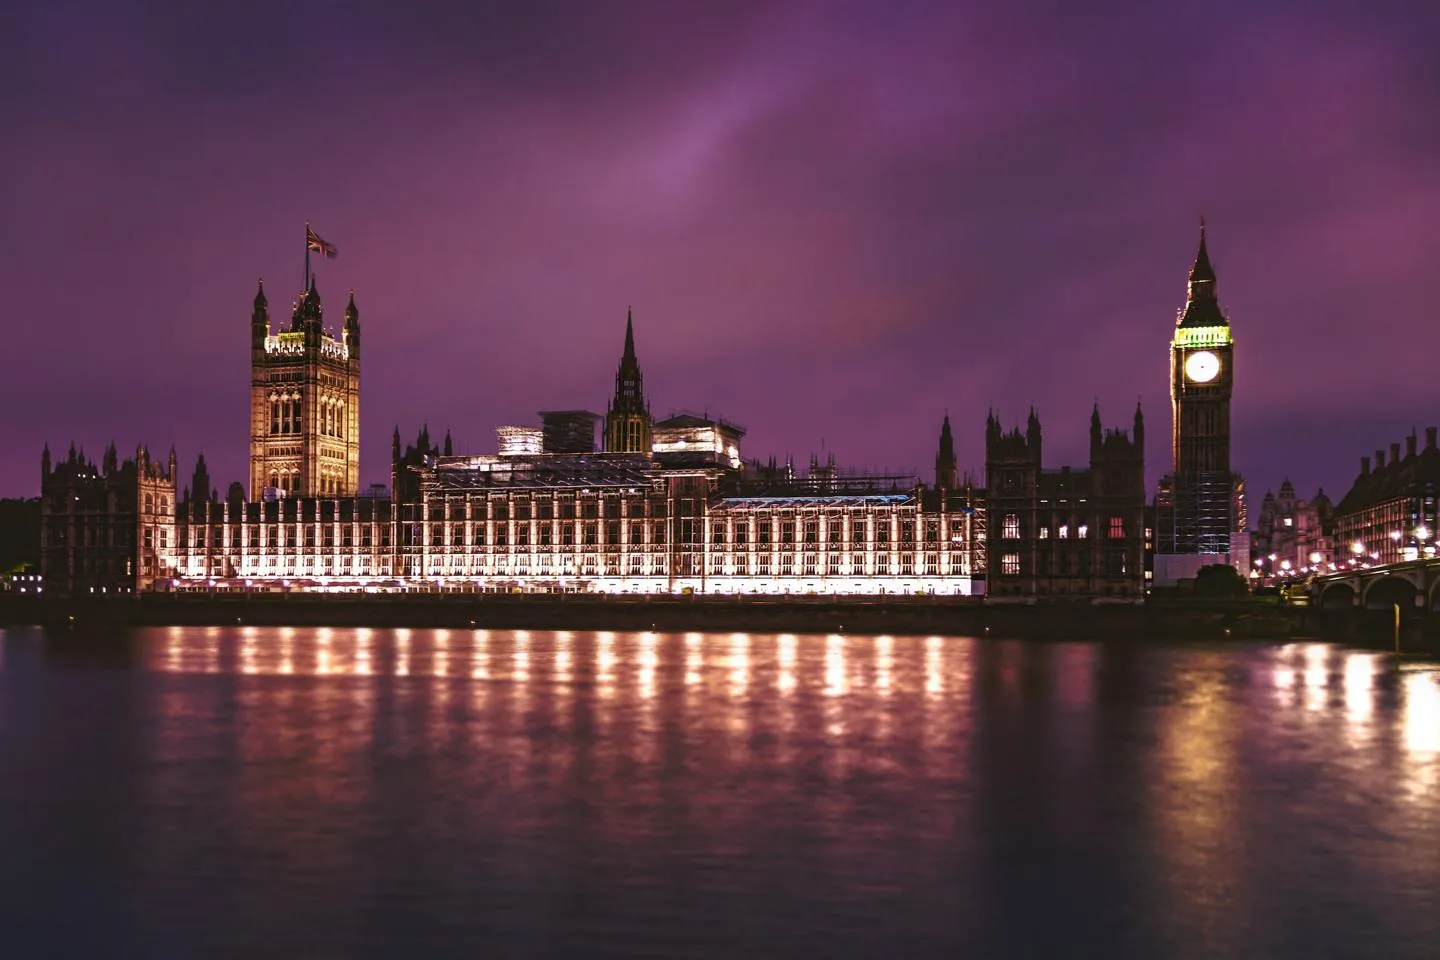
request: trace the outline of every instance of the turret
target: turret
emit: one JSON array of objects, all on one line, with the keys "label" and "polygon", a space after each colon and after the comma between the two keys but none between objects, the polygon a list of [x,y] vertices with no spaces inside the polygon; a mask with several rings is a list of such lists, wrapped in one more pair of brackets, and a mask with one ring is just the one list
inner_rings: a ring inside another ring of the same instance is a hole
[{"label": "turret", "polygon": [[52,470],[52,463],[51,454],[47,442],[44,447],[42,454],[42,480],[49,477]]},{"label": "turret", "polygon": [[257,292],[253,301],[252,316],[252,350],[261,351],[264,347],[264,342],[270,331],[270,319],[268,311],[268,305],[263,286],[263,278],[257,282]]},{"label": "turret", "polygon": [[1143,455],[1144,447],[1144,419],[1140,401],[1137,397],[1137,403],[1134,416],[1133,427],[1133,431],[1134,443],[1137,450]]},{"label": "turret", "polygon": [[1104,438],[1101,420],[1098,408],[1098,401],[1092,406],[1092,414],[1090,422],[1090,442],[1092,462],[1099,454],[1102,448]]},{"label": "turret", "polygon": [[291,332],[305,332],[307,343],[318,345],[323,328],[323,309],[313,273],[310,278],[309,286],[296,303],[292,315]]},{"label": "turret", "polygon": [[102,460],[102,468],[103,474],[108,476],[118,472],[118,454],[113,439],[105,451]]},{"label": "turret", "polygon": [[952,490],[957,489],[957,466],[951,427],[947,412],[943,420],[935,464],[936,478],[935,483],[937,488]]},{"label": "turret", "polygon": [[345,310],[344,340],[348,348],[349,356],[353,359],[358,359],[360,347],[360,334],[359,313],[355,303],[354,293],[351,289],[348,303]]},{"label": "turret", "polygon": [[209,502],[211,498],[211,482],[203,452],[198,456],[192,479],[191,490],[193,502]]},{"label": "turret", "polygon": [[1036,463],[1042,462],[1041,449],[1041,428],[1038,416],[1032,405],[1030,409],[1027,423],[1026,438],[1032,457]]},{"label": "turret", "polygon": [[443,443],[443,456],[448,457],[453,456],[453,444],[450,431],[447,429]]},{"label": "turret", "polygon": [[401,457],[401,440],[397,424],[394,430],[392,441],[392,464],[398,464]]},{"label": "turret", "polygon": [[652,430],[650,413],[643,386],[643,377],[635,350],[632,312],[628,310],[623,354],[616,371],[614,396],[608,405],[605,424],[605,450],[609,452],[650,454]]}]

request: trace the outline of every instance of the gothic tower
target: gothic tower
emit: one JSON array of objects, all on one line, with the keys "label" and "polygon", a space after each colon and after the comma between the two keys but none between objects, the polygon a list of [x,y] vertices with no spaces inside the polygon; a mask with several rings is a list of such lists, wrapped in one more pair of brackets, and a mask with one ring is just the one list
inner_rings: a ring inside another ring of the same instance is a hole
[{"label": "gothic tower", "polygon": [[958,488],[957,463],[948,411],[943,419],[935,465],[935,484],[937,488],[954,491]]},{"label": "gothic tower", "polygon": [[1187,303],[1179,312],[1171,347],[1172,450],[1174,473],[1179,477],[1230,471],[1230,403],[1233,386],[1233,343],[1229,323],[1219,306],[1216,291],[1216,276],[1207,251],[1205,229],[1202,221],[1198,251],[1189,277]]},{"label": "gothic tower", "polygon": [[635,352],[633,333],[633,317],[627,309],[627,323],[624,350],[617,370],[614,395],[608,406],[605,421],[605,451],[616,453],[651,453],[652,421],[649,407],[644,394],[643,378]]},{"label": "gothic tower", "polygon": [[255,296],[252,313],[252,356],[250,498],[259,500],[270,487],[285,496],[347,497],[359,495],[359,416],[360,324],[353,293],[346,309],[343,329],[338,336],[324,329],[322,304],[312,273],[309,286],[294,305],[290,327],[272,335],[263,282]]},{"label": "gothic tower", "polygon": [[[1230,325],[1218,302],[1216,275],[1207,250],[1205,228],[1202,220],[1198,250],[1188,280],[1187,302],[1178,312],[1170,350],[1172,417],[1172,472],[1162,480],[1156,503],[1156,559],[1155,582],[1159,585],[1194,576],[1197,563],[1227,563],[1245,572],[1248,558],[1243,480],[1232,471],[1230,406],[1234,381],[1234,347]],[[1161,563],[1161,555],[1192,559]]]}]

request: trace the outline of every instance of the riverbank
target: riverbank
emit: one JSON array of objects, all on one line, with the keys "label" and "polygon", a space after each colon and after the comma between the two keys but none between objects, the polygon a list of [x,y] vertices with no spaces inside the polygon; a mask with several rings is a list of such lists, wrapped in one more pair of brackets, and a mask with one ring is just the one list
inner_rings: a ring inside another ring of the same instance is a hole
[{"label": "riverbank", "polygon": [[[1387,648],[1394,645],[1393,617],[1384,611],[1351,611],[1339,614],[1260,601],[1153,600],[1143,605],[1058,601],[1032,603],[994,603],[971,598],[923,597],[851,598],[815,597],[764,597],[408,594],[402,595],[228,594],[152,595],[75,600],[28,596],[0,596],[0,624],[34,623],[55,627],[138,626],[290,626],[699,631],[962,635],[1036,639],[1216,639],[1261,640],[1320,639]],[[1401,637],[1406,649],[1440,652],[1435,617],[1406,622]]]}]

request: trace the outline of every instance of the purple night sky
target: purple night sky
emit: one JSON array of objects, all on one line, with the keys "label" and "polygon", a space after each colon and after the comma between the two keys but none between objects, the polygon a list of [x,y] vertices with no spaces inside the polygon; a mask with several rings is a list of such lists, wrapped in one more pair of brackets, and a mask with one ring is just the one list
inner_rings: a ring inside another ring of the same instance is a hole
[{"label": "purple night sky", "polygon": [[184,477],[202,449],[218,486],[246,476],[249,315],[258,275],[284,319],[301,280],[305,221],[340,249],[319,267],[319,288],[335,325],[353,286],[364,325],[362,484],[387,480],[390,430],[453,430],[459,452],[494,452],[494,424],[536,422],[534,410],[579,407],[604,411],[630,305],[653,411],[708,410],[748,426],[747,455],[807,457],[824,443],[845,466],[930,471],[941,417],[950,410],[962,467],[980,467],[987,407],[1016,424],[1033,400],[1045,424],[1047,465],[1084,462],[1092,400],[1108,425],[1128,425],[1137,395],[1145,401],[1151,481],[1168,467],[1168,343],[1204,212],[1222,300],[1237,337],[1234,460],[1257,496],[1289,474],[1306,496],[1320,483],[1338,500],[1366,453],[1440,419],[1434,400],[1434,279],[1440,263],[1440,7],[1418,3],[1216,0],[1204,3],[1096,2],[925,3],[767,2],[279,3],[125,4],[15,3],[0,15],[1,286],[5,301],[0,495],[36,494],[41,445],[178,447]]}]

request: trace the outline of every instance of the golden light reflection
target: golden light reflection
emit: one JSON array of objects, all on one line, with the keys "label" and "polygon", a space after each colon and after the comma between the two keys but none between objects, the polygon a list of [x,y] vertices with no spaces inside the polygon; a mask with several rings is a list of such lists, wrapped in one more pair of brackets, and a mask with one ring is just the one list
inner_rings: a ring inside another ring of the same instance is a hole
[{"label": "golden light reflection", "polygon": [[411,632],[410,628],[401,628],[396,631],[396,653],[395,672],[396,676],[408,676],[410,672],[410,652]]},{"label": "golden light reflection", "polygon": [[1317,711],[1322,710],[1326,707],[1329,675],[1327,663],[1328,649],[1321,644],[1311,644],[1305,648],[1304,653],[1306,664],[1304,673],[1305,695],[1305,705],[1308,710]]},{"label": "golden light reflection", "polygon": [[572,651],[573,633],[569,631],[561,631],[556,634],[556,648],[554,660],[554,672],[555,680],[561,684],[571,683],[572,675],[573,655]]},{"label": "golden light reflection", "polygon": [[1351,725],[1362,726],[1369,722],[1373,714],[1374,698],[1375,658],[1369,654],[1351,653],[1346,660],[1344,674],[1344,687],[1346,715]]},{"label": "golden light reflection", "polygon": [[637,676],[639,684],[639,691],[642,698],[648,701],[653,699],[656,694],[655,675],[659,660],[657,652],[658,636],[653,632],[647,632],[641,636],[641,643],[638,663],[639,667]]},{"label": "golden light reflection", "polygon": [[258,671],[256,660],[256,638],[257,630],[253,627],[246,627],[242,632],[240,649],[241,671],[247,675],[255,675]]},{"label": "golden light reflection", "polygon": [[794,634],[783,634],[778,637],[777,659],[779,667],[777,678],[777,685],[782,693],[790,693],[797,687],[797,680],[795,670],[798,640]]},{"label": "golden light reflection", "polygon": [[734,633],[731,637],[730,675],[730,695],[737,699],[745,696],[749,685],[751,660],[750,656],[751,638],[748,633]]},{"label": "golden light reflection", "polygon": [[333,673],[333,660],[331,648],[332,630],[327,627],[317,628],[315,634],[316,656],[316,675],[325,676]]},{"label": "golden light reflection", "polygon": [[615,634],[609,631],[602,631],[597,635],[596,654],[596,680],[599,694],[605,699],[613,698],[615,691],[615,677],[614,670],[617,660],[614,650]]},{"label": "golden light reflection", "polygon": [[703,654],[700,635],[695,633],[688,633],[685,637],[686,656],[685,663],[685,675],[684,682],[687,687],[695,687],[702,683]]},{"label": "golden light reflection", "polygon": [[180,672],[182,664],[182,654],[181,633],[178,627],[173,627],[167,632],[166,647],[166,669],[173,672]]},{"label": "golden light reflection", "polygon": [[513,666],[513,678],[522,685],[528,681],[530,660],[529,645],[531,637],[529,631],[519,630],[514,633]]},{"label": "golden light reflection", "polygon": [[1432,760],[1439,759],[1440,751],[1440,673],[1423,671],[1405,673],[1402,682],[1404,701],[1403,737],[1406,750],[1418,759],[1428,758]]},{"label": "golden light reflection", "polygon": [[352,673],[357,676],[369,676],[373,671],[371,650],[372,632],[371,628],[358,628],[355,633],[356,648],[354,661],[352,667]]},{"label": "golden light reflection", "polygon": [[1432,671],[1416,671],[1402,674],[1402,689],[1404,700],[1401,735],[1407,758],[1405,784],[1407,795],[1419,803],[1429,804],[1440,789],[1440,673]]},{"label": "golden light reflection", "polygon": [[925,642],[925,689],[928,696],[936,697],[944,694],[944,673],[941,659],[942,639],[937,636],[929,636]]},{"label": "golden light reflection", "polygon": [[281,655],[280,672],[285,675],[290,675],[294,673],[294,650],[295,646],[294,633],[294,628],[285,627],[280,630],[280,651]]},{"label": "golden light reflection", "polygon": [[827,637],[825,657],[825,687],[823,692],[826,697],[843,697],[848,691],[848,681],[846,675],[845,640],[843,636],[832,634]]},{"label": "golden light reflection", "polygon": [[472,678],[479,680],[489,680],[489,631],[482,629],[474,631],[473,636],[472,659]]},{"label": "golden light reflection", "polygon": [[881,697],[889,697],[892,687],[893,651],[894,637],[883,635],[876,638],[875,642],[876,658],[876,670],[875,687]]},{"label": "golden light reflection", "polygon": [[435,649],[432,667],[432,674],[437,677],[448,677],[450,655],[449,651],[450,633],[449,629],[437,629],[434,635]]}]

